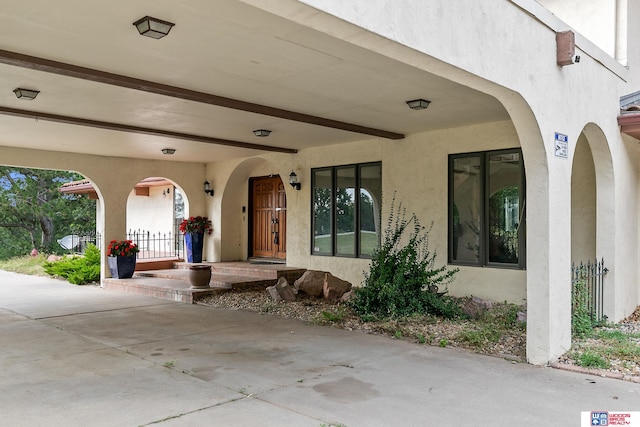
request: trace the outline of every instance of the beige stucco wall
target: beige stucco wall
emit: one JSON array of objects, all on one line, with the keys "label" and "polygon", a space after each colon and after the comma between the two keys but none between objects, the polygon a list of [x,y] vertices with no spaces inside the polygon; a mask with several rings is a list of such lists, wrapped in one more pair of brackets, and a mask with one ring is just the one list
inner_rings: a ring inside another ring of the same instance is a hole
[{"label": "beige stucco wall", "polygon": [[[227,233],[229,227],[233,230],[226,239],[214,232],[214,240],[220,240],[218,252],[216,259],[226,260],[246,258],[248,242],[248,216],[241,213],[241,206],[248,206],[248,177],[280,175],[286,184],[290,170],[295,170],[302,184],[302,190],[296,191],[287,185],[287,265],[327,271],[356,285],[362,284],[370,260],[338,257],[314,256],[310,254],[311,216],[310,172],[312,168],[382,161],[383,209],[382,225],[386,224],[391,200],[395,193],[397,203],[403,203],[408,212],[415,212],[426,227],[432,222],[431,249],[437,251],[440,264],[447,264],[447,234],[448,154],[519,147],[519,139],[511,122],[498,122],[412,135],[400,142],[377,139],[305,150],[295,155],[272,154],[242,162],[211,163],[207,165],[208,174],[215,183],[223,183],[237,171],[242,177],[215,195],[221,198],[221,204],[232,204],[234,208],[222,213],[222,226],[213,227]],[[476,267],[462,267],[450,289],[451,295],[474,295],[495,300],[522,303],[526,296],[526,273],[520,270]]]}]

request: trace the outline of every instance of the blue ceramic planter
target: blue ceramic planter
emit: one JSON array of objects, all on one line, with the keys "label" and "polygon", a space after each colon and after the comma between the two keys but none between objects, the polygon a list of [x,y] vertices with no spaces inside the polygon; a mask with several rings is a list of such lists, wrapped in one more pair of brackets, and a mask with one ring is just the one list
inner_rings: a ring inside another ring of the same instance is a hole
[{"label": "blue ceramic planter", "polygon": [[187,262],[192,263],[198,263],[202,262],[202,258],[204,237],[204,233],[188,233],[184,235],[185,241],[185,245],[187,257]]},{"label": "blue ceramic planter", "polygon": [[118,256],[114,257],[110,256],[107,257],[108,265],[112,278],[118,279],[122,279],[131,278],[134,274],[136,263],[136,256]]}]

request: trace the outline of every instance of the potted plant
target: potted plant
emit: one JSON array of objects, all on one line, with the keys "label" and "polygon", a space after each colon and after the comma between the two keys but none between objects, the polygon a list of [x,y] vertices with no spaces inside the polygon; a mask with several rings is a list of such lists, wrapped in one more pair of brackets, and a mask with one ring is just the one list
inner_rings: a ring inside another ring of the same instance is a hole
[{"label": "potted plant", "polygon": [[113,240],[108,244],[107,257],[108,265],[112,278],[118,279],[131,278],[134,274],[136,263],[136,255],[139,251],[137,245],[130,240],[121,240],[119,241]]},{"label": "potted plant", "polygon": [[211,222],[207,217],[197,216],[190,216],[189,218],[183,219],[179,226],[180,232],[184,234],[185,240],[185,244],[187,255],[187,262],[192,263],[197,263],[202,262],[202,256],[204,237],[205,233],[210,234],[212,233],[212,226]]}]

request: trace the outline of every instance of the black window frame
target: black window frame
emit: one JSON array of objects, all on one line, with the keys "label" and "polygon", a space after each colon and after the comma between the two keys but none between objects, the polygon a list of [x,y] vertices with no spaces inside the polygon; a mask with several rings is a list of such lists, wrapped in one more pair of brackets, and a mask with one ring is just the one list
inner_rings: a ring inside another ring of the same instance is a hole
[{"label": "black window frame", "polygon": [[[522,150],[518,148],[450,154],[448,160],[448,263],[454,265],[514,269],[526,269],[526,177]],[[519,214],[520,218],[518,232],[518,263],[508,263],[489,261],[489,220],[489,182],[490,176],[489,165],[491,156],[518,153],[519,157],[520,178],[519,185]],[[453,260],[454,236],[454,160],[463,158],[480,158],[480,168],[479,172],[481,177],[480,184],[482,193],[480,211],[480,223],[481,227],[480,234],[479,256],[477,262],[457,260]]]},{"label": "black window frame", "polygon": [[[382,181],[382,161],[375,162],[359,163],[313,168],[311,170],[311,233],[310,252],[312,256],[338,257],[347,258],[357,258],[372,259],[372,254],[362,253],[361,236],[361,204],[360,200],[361,182],[361,170],[366,167],[377,166],[380,168],[381,179]],[[338,253],[338,242],[336,207],[336,193],[338,177],[337,171],[343,169],[348,169],[355,168],[355,183],[354,194],[355,200],[354,223],[354,235],[355,243],[354,254],[346,254]],[[316,228],[314,207],[316,183],[316,171],[331,171],[331,203],[330,208],[331,240],[331,247],[329,252],[315,252],[315,232]],[[380,245],[382,232],[378,233],[378,248]]]}]

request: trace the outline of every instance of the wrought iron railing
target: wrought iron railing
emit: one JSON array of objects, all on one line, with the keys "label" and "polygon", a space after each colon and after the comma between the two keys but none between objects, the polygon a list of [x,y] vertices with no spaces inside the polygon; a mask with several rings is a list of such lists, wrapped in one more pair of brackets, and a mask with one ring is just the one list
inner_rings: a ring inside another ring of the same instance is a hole
[{"label": "wrought iron railing", "polygon": [[572,264],[572,301],[575,301],[576,295],[576,283],[584,281],[586,290],[583,294],[584,301],[579,301],[588,307],[592,322],[599,322],[607,319],[604,315],[604,279],[606,274],[609,270],[605,267],[603,257],[601,260],[592,262],[589,260],[586,264],[581,261],[579,265]]},{"label": "wrought iron railing", "polygon": [[184,251],[183,239],[180,234],[174,234],[170,232],[166,233],[152,233],[147,230],[130,230],[127,235],[127,239],[132,241],[139,247],[138,259],[167,258],[177,257],[182,259]]}]

